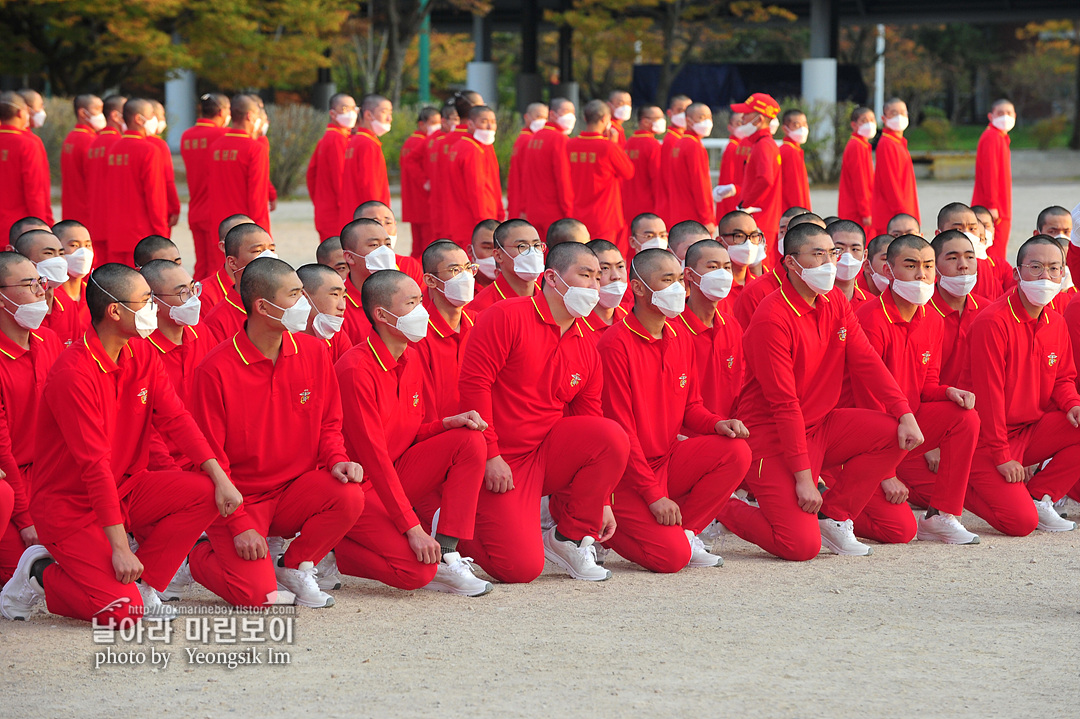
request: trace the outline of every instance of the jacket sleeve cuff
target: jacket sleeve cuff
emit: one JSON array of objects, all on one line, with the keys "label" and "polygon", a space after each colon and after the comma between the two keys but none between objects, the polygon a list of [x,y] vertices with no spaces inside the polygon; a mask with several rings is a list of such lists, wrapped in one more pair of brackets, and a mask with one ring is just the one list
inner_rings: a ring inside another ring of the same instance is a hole
[{"label": "jacket sleeve cuff", "polygon": [[399,533],[404,534],[406,531],[420,523],[418,517],[411,509],[406,512],[391,518],[394,524]]},{"label": "jacket sleeve cuff", "polygon": [[797,472],[812,469],[808,454],[803,453],[786,457],[786,463],[789,470],[793,475]]}]

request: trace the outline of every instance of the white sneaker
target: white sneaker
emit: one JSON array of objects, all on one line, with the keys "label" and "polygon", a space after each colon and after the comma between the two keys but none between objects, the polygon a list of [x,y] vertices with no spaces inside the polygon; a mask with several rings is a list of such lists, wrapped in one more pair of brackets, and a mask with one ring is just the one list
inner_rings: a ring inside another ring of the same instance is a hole
[{"label": "white sneaker", "polygon": [[871,547],[858,541],[854,535],[852,519],[839,522],[828,518],[819,520],[819,524],[823,546],[839,555],[845,555],[864,556],[871,555],[873,551]]},{"label": "white sneaker", "polygon": [[472,569],[472,557],[463,557],[457,552],[443,554],[442,559],[438,564],[435,576],[424,588],[429,590],[473,597],[482,596],[494,590],[492,584],[476,577]]},{"label": "white sneaker", "polygon": [[292,592],[295,596],[295,603],[299,605],[314,608],[323,608],[333,606],[335,602],[334,598],[320,589],[316,579],[317,571],[313,562],[307,561],[301,563],[297,569],[274,566],[279,588]]},{"label": "white sneaker", "polygon": [[543,543],[546,558],[567,571],[573,578],[589,581],[603,581],[611,578],[612,573],[596,564],[596,550],[594,544],[594,538],[588,536],[582,539],[580,546],[571,540],[561,541],[555,538],[557,528],[553,527],[543,533]]},{"label": "white sneaker", "polygon": [[267,537],[266,539],[268,550],[268,556],[276,567],[277,565],[277,560],[284,554],[285,548],[285,539],[281,537]]},{"label": "white sneaker", "polygon": [[550,496],[542,496],[540,506],[541,515],[540,524],[542,532],[546,532],[550,529],[556,526],[556,522],[550,513],[549,506]]},{"label": "white sneaker", "polygon": [[296,604],[296,597],[292,592],[279,588],[268,594],[266,602],[264,602],[264,606],[291,606]]},{"label": "white sneaker", "polygon": [[1076,529],[1076,523],[1070,520],[1063,519],[1054,508],[1053,503],[1049,495],[1045,495],[1041,500],[1033,500],[1038,514],[1038,522],[1037,529],[1049,532],[1058,532],[1071,531]]},{"label": "white sneaker", "polygon": [[723,559],[718,555],[712,554],[707,550],[703,541],[690,530],[684,530],[691,548],[691,556],[687,566],[691,568],[710,567],[718,567],[723,566]]},{"label": "white sneaker", "polygon": [[595,551],[595,561],[598,566],[603,566],[610,555],[614,551],[600,544],[593,543],[593,547]]},{"label": "white sneaker", "polygon": [[316,565],[317,577],[317,583],[320,590],[327,591],[340,589],[342,585],[342,576],[339,571],[336,562],[336,556],[332,550]]},{"label": "white sneaker", "polygon": [[142,598],[143,604],[143,618],[156,619],[161,619],[167,621],[174,621],[178,616],[178,612],[172,607],[163,604],[160,599],[156,590],[148,584],[142,581],[137,581],[136,584]]},{"label": "white sneaker", "polygon": [[948,544],[966,545],[971,544],[980,544],[979,536],[967,530],[953,514],[939,513],[930,517],[925,516],[917,518],[917,539],[921,541],[936,541]]},{"label": "white sneaker", "polygon": [[703,543],[711,543],[723,536],[732,533],[718,520],[714,520],[698,535]]},{"label": "white sneaker", "polygon": [[188,560],[185,559],[170,582],[166,590],[157,593],[159,597],[163,602],[179,601],[187,590],[194,586],[195,582],[191,574]]},{"label": "white sneaker", "polygon": [[37,560],[52,557],[43,545],[37,544],[29,547],[24,551],[10,580],[5,584],[0,592],[0,615],[9,620],[26,621],[30,616],[34,608],[46,598],[43,588],[30,574],[31,567]]}]

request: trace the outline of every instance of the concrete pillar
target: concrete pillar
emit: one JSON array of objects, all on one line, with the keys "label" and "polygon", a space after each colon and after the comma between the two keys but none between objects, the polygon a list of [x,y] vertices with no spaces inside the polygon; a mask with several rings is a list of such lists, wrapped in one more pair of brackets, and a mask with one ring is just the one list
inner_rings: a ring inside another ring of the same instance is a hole
[{"label": "concrete pillar", "polygon": [[467,64],[467,74],[466,87],[477,92],[481,95],[488,106],[495,108],[498,102],[497,91],[497,67],[491,60],[491,37],[490,22],[487,17],[473,15],[474,61]]},{"label": "concrete pillar", "polygon": [[[829,110],[829,117],[834,112],[837,99],[837,60],[833,58],[812,58],[802,61],[802,97],[808,109],[815,106],[826,106]],[[833,156],[831,140],[834,134],[832,122],[816,122],[811,128],[812,137],[816,140],[825,141],[822,147],[823,159],[827,165],[832,162]]]},{"label": "concrete pillar", "polygon": [[[329,111],[329,99],[337,92],[336,85],[332,80],[332,75],[330,67],[317,69],[317,79],[312,91],[312,104],[315,109],[321,111]],[[323,53],[325,57],[330,58],[331,54],[330,50],[326,49]]]},{"label": "concrete pillar", "polygon": [[166,117],[168,125],[167,140],[170,150],[177,154],[180,150],[182,132],[195,125],[196,117],[197,94],[196,87],[196,76],[191,70],[174,70],[169,74],[165,84],[165,97]]},{"label": "concrete pillar", "polygon": [[517,110],[523,113],[528,105],[542,100],[543,81],[538,72],[538,29],[540,22],[540,16],[538,0],[523,0],[521,13],[522,55],[521,72],[516,79],[516,100]]},{"label": "concrete pillar", "polygon": [[836,57],[837,52],[839,28],[839,17],[836,0],[810,0],[810,58],[819,58]]}]

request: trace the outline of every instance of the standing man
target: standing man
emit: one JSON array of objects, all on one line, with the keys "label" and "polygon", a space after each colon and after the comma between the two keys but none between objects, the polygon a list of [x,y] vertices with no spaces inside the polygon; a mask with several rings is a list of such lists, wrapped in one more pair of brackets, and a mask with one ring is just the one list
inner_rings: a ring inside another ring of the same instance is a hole
[{"label": "standing man", "polygon": [[907,141],[903,135],[909,123],[906,103],[897,97],[884,104],[882,116],[884,128],[876,150],[876,163],[871,205],[873,223],[875,227],[882,227],[893,217],[900,213],[906,213],[916,218],[920,217],[915,176]]},{"label": "standing man", "polygon": [[661,149],[660,169],[658,194],[659,208],[658,213],[668,227],[685,218],[673,218],[670,207],[672,191],[682,186],[680,179],[676,177],[673,162],[674,151],[681,141],[687,126],[686,110],[693,102],[687,95],[673,95],[669,101],[667,131],[664,137]]},{"label": "standing man", "polygon": [[742,113],[744,124],[752,124],[758,129],[743,142],[751,149],[740,188],[740,209],[758,208],[755,214],[755,221],[766,237],[768,263],[772,267],[779,267],[781,255],[778,246],[778,240],[773,238],[773,228],[778,227],[781,215],[785,209],[782,202],[781,155],[775,143],[770,123],[777,118],[780,108],[776,100],[766,93],[755,93],[748,98],[745,103],[732,105],[732,111]]},{"label": "standing man", "polygon": [[40,150],[38,137],[29,132],[30,120],[30,110],[23,98],[16,92],[2,92],[0,96],[0,237],[6,237],[14,223],[23,217],[32,216],[39,217],[50,226],[54,223],[51,208],[49,169],[47,159]]},{"label": "standing man", "polygon": [[791,109],[784,112],[781,120],[784,139],[780,147],[782,188],[782,200],[781,204],[783,209],[794,206],[799,206],[811,209],[808,177],[802,145],[806,144],[809,134],[809,129],[806,116],[801,110]]},{"label": "standing man", "polygon": [[450,149],[448,178],[450,239],[464,249],[470,244],[473,231],[477,224],[486,219],[505,220],[499,164],[493,145],[495,140],[497,126],[495,112],[487,106],[475,105],[468,112],[468,134],[457,141]]},{"label": "standing man", "polygon": [[[666,123],[663,112],[658,105],[645,105],[638,108],[638,127],[626,143],[626,153],[633,166],[633,175],[622,184],[623,215],[624,221],[628,224],[631,219],[641,213],[658,213],[660,209],[660,197],[662,193],[660,164],[661,158],[661,144],[655,137],[666,132]],[[622,252],[626,254],[627,248],[624,241]]]},{"label": "standing man", "polygon": [[218,226],[225,218],[241,213],[251,218],[253,222],[269,231],[269,148],[258,140],[263,122],[261,109],[256,97],[241,94],[234,97],[231,103],[231,124],[229,130],[211,145],[210,171],[207,186],[210,210],[209,215],[211,226]]},{"label": "standing man", "polygon": [[626,150],[627,140],[623,124],[632,117],[632,101],[629,93],[622,90],[614,90],[609,93],[609,97],[606,103],[611,117],[611,127],[607,134],[621,149]]},{"label": "standing man", "polygon": [[338,221],[339,229],[350,222],[357,206],[372,199],[387,205],[391,204],[385,158],[379,138],[391,130],[393,107],[389,99],[377,94],[370,94],[362,99],[360,124],[350,140],[346,150],[342,174]]},{"label": "standing man", "polygon": [[873,110],[864,106],[853,109],[850,119],[852,132],[844,151],[841,167],[837,213],[840,218],[858,222],[862,225],[867,237],[875,237],[877,233],[874,229],[871,206],[874,187],[874,174],[873,151],[870,140],[878,133]]},{"label": "standing man", "polygon": [[467,129],[463,123],[459,129],[459,117],[455,103],[461,93],[455,93],[455,95],[447,99],[443,106],[441,114],[442,122],[441,130],[433,134],[429,140],[427,148],[427,165],[426,165],[432,226],[431,230],[433,238],[448,238],[448,229],[446,223],[446,208],[448,188],[442,186],[440,170],[444,156],[448,155],[450,146],[466,133]]},{"label": "standing man", "polygon": [[167,198],[167,222],[169,230],[165,237],[171,237],[171,228],[177,224],[181,210],[179,198],[176,187],[174,170],[171,151],[166,141],[162,138],[167,126],[166,115],[164,105],[156,100],[151,100],[155,116],[158,121],[154,135],[148,135],[147,139],[155,146],[160,153]]},{"label": "standing man", "polygon": [[425,247],[433,240],[430,223],[430,215],[429,182],[426,171],[426,150],[428,139],[441,126],[441,117],[438,109],[430,106],[421,109],[417,122],[417,128],[403,143],[399,160],[401,185],[402,221],[410,223],[412,238],[411,256],[418,261]]},{"label": "standing man", "polygon": [[548,118],[549,111],[547,105],[538,102],[529,104],[523,116],[523,126],[512,148],[509,171],[507,194],[509,219],[524,218],[524,210],[528,189],[531,179],[524,175],[524,153],[533,135],[545,126]]},{"label": "standing man", "polygon": [[634,166],[618,143],[608,138],[612,126],[609,105],[599,100],[592,100],[582,109],[587,129],[567,143],[574,202],[573,217],[586,225],[590,238],[606,239],[615,243],[624,253],[627,249],[624,238],[625,224],[621,191],[623,183],[633,177]]},{"label": "standing man", "polygon": [[689,220],[696,221],[707,227],[711,235],[716,231],[715,206],[712,197],[712,188],[708,153],[701,140],[710,136],[713,128],[711,109],[705,103],[693,103],[686,108],[687,125],[685,133],[672,152],[670,163],[673,183],[668,185],[668,205],[669,225]]},{"label": "standing man", "polygon": [[[743,179],[745,166],[745,158],[740,152],[743,137],[739,128],[743,123],[742,113],[730,112],[728,126],[728,143],[722,155],[717,187],[713,191],[714,198],[717,202],[716,212],[718,220],[728,213],[736,209],[738,203],[737,194]],[[750,134],[757,129],[752,127]]]},{"label": "standing man", "polygon": [[1013,104],[1006,99],[999,99],[993,103],[988,114],[989,123],[980,137],[977,148],[974,189],[971,204],[988,207],[994,222],[994,235],[998,242],[991,255],[996,260],[1005,261],[1011,231],[1012,193],[1011,154],[1009,133],[1016,123],[1016,113]]},{"label": "standing man", "polygon": [[338,92],[329,99],[329,119],[326,130],[316,147],[309,162],[306,175],[306,182],[310,198],[314,206],[314,223],[320,242],[338,234],[342,225],[340,221],[342,214],[340,198],[346,151],[350,141],[350,133],[357,123],[358,115],[357,105],[352,96]]},{"label": "standing man", "polygon": [[526,191],[525,204],[525,216],[541,236],[546,236],[548,226],[556,220],[573,216],[574,197],[568,150],[568,138],[576,124],[575,105],[565,98],[556,98],[551,101],[549,118],[545,126],[532,137],[525,152],[524,174]]},{"label": "standing man", "polygon": [[75,220],[84,224],[90,222],[90,202],[87,172],[88,150],[98,132],[105,129],[106,123],[102,100],[94,94],[80,94],[74,100],[76,124],[65,140],[62,148],[61,165],[61,195],[63,220]]},{"label": "standing man", "polygon": [[199,106],[200,117],[194,126],[185,130],[181,137],[181,155],[184,163],[189,193],[188,222],[192,234],[195,251],[194,277],[199,281],[206,280],[224,261],[224,255],[220,248],[215,224],[210,215],[209,176],[212,157],[211,146],[227,132],[226,126],[231,122],[231,104],[227,95],[216,93],[201,95]]},{"label": "standing man", "polygon": [[105,212],[110,192],[105,179],[106,170],[108,166],[107,156],[110,146],[120,139],[125,130],[123,111],[127,98],[119,95],[110,95],[103,99],[103,113],[106,119],[106,128],[98,133],[88,149],[87,162],[87,185],[90,213],[90,222],[85,225],[97,244],[97,265],[104,263],[108,250],[104,237],[105,227]]},{"label": "standing man", "polygon": [[467,307],[469,311],[478,314],[495,304],[508,298],[534,296],[538,288],[537,280],[543,272],[546,244],[541,241],[536,229],[528,222],[519,219],[505,221],[497,227],[493,235],[494,245],[493,255],[498,269],[498,275],[493,283],[481,291]]}]

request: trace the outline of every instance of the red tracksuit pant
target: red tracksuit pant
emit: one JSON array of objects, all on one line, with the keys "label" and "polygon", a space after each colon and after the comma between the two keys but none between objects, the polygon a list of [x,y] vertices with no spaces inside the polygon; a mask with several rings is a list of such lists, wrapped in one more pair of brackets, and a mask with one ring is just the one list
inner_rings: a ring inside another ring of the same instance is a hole
[{"label": "red tracksuit pant", "polygon": [[14,493],[12,487],[6,481],[0,480],[0,526],[4,531],[0,537],[0,586],[10,579],[25,548],[24,544],[18,531],[11,519],[14,507]]},{"label": "red tracksuit pant", "polygon": [[412,235],[412,243],[411,256],[419,260],[422,258],[423,251],[433,240],[433,227],[428,223],[410,223]]},{"label": "red tracksuit pant", "polygon": [[[976,411],[963,409],[953,402],[937,401],[922,404],[915,416],[925,438],[924,443],[907,455],[897,468],[896,475],[909,488],[909,497],[912,502],[958,516],[962,514],[972,460],[979,435],[980,421]],[[890,504],[879,484],[864,510],[854,521],[855,535],[884,543],[907,543],[916,536],[917,523],[908,503]],[[925,461],[925,452],[940,447],[941,460],[937,472],[931,472]]]},{"label": "red tracksuit pant", "polygon": [[1003,534],[1014,536],[1025,536],[1034,531],[1038,523],[1037,512],[1031,499],[1049,495],[1055,502],[1077,483],[1080,464],[1080,430],[1069,423],[1064,412],[1052,411],[1047,413],[1037,422],[1010,433],[1009,438],[1011,456],[1025,466],[1041,463],[1052,458],[1045,468],[1036,473],[1030,482],[1008,483],[998,471],[992,459],[984,452],[977,452],[972,464],[965,504],[965,508],[977,515]]},{"label": "red tracksuit pant", "polygon": [[[409,448],[395,463],[403,489],[412,503],[424,529],[429,532],[434,511],[441,508],[438,531],[445,536],[466,539],[473,538],[477,503],[486,463],[486,444],[482,433],[466,429],[455,429],[440,434]],[[418,560],[405,535],[396,528],[377,493],[368,487],[365,511],[334,550],[339,570],[350,575],[372,579],[400,589],[413,590],[427,585],[434,577],[436,566]]]},{"label": "red tracksuit pant", "polygon": [[[142,472],[128,480],[136,485],[121,502],[125,527],[140,544],[136,555],[145,567],[140,580],[156,589],[165,590],[193,544],[218,515],[212,481],[204,474],[178,471]],[[43,575],[47,606],[51,613],[109,626],[136,620],[142,616],[142,601],[137,586],[117,581],[112,562],[112,546],[92,515],[79,530],[59,541],[43,543],[56,562],[48,567]]]},{"label": "red tracksuit pant", "polygon": [[[356,522],[364,507],[364,493],[359,484],[339,482],[327,470],[317,469],[305,473],[272,494],[245,501],[244,506],[248,515],[254,519],[258,531],[264,536],[298,537],[290,544],[284,556],[284,566],[295,569],[303,561],[319,563]],[[206,531],[210,542],[200,542],[190,553],[190,569],[195,580],[233,605],[255,607],[265,605],[269,595],[278,588],[272,559],[244,560],[235,551],[232,533],[224,519],[219,518]]]},{"label": "red tracksuit pant", "polygon": [[484,488],[480,489],[474,538],[458,545],[462,554],[473,557],[483,570],[500,581],[508,583],[529,583],[543,571],[545,559],[540,528],[540,501],[542,496],[550,495],[549,509],[562,535],[576,541],[588,536],[599,537],[603,519],[603,508],[624,473],[629,453],[629,441],[625,431],[614,421],[601,417],[572,416],[560,419],[536,449],[524,455],[503,456],[513,473],[514,488],[504,493],[495,493]]},{"label": "red tracksuit pant", "polygon": [[699,533],[716,518],[721,508],[742,481],[750,466],[752,453],[745,440],[716,436],[698,436],[679,442],[656,470],[667,474],[668,497],[678,504],[682,515],[682,525],[667,526],[659,524],[641,495],[624,481],[616,488],[612,508],[618,525],[615,534],[605,545],[623,557],[653,572],[672,573],[686,567],[690,559],[690,546],[684,530]]},{"label": "red tracksuit pant", "polygon": [[201,281],[213,274],[224,262],[224,255],[219,245],[219,238],[215,229],[197,224],[191,226],[195,251],[194,279]]},{"label": "red tracksuit pant", "polygon": [[[825,469],[831,470],[836,479],[824,496],[820,512],[837,521],[853,519],[859,515],[882,480],[894,476],[896,467],[906,452],[899,447],[896,420],[881,412],[861,409],[835,409],[820,425],[807,435],[812,474],[816,477]],[[783,559],[801,561],[812,559],[821,551],[821,539],[817,516],[802,510],[798,503],[793,476],[781,455],[756,459],[745,480],[759,503],[759,509],[740,502],[727,502],[721,510],[719,519],[732,532]]]}]

